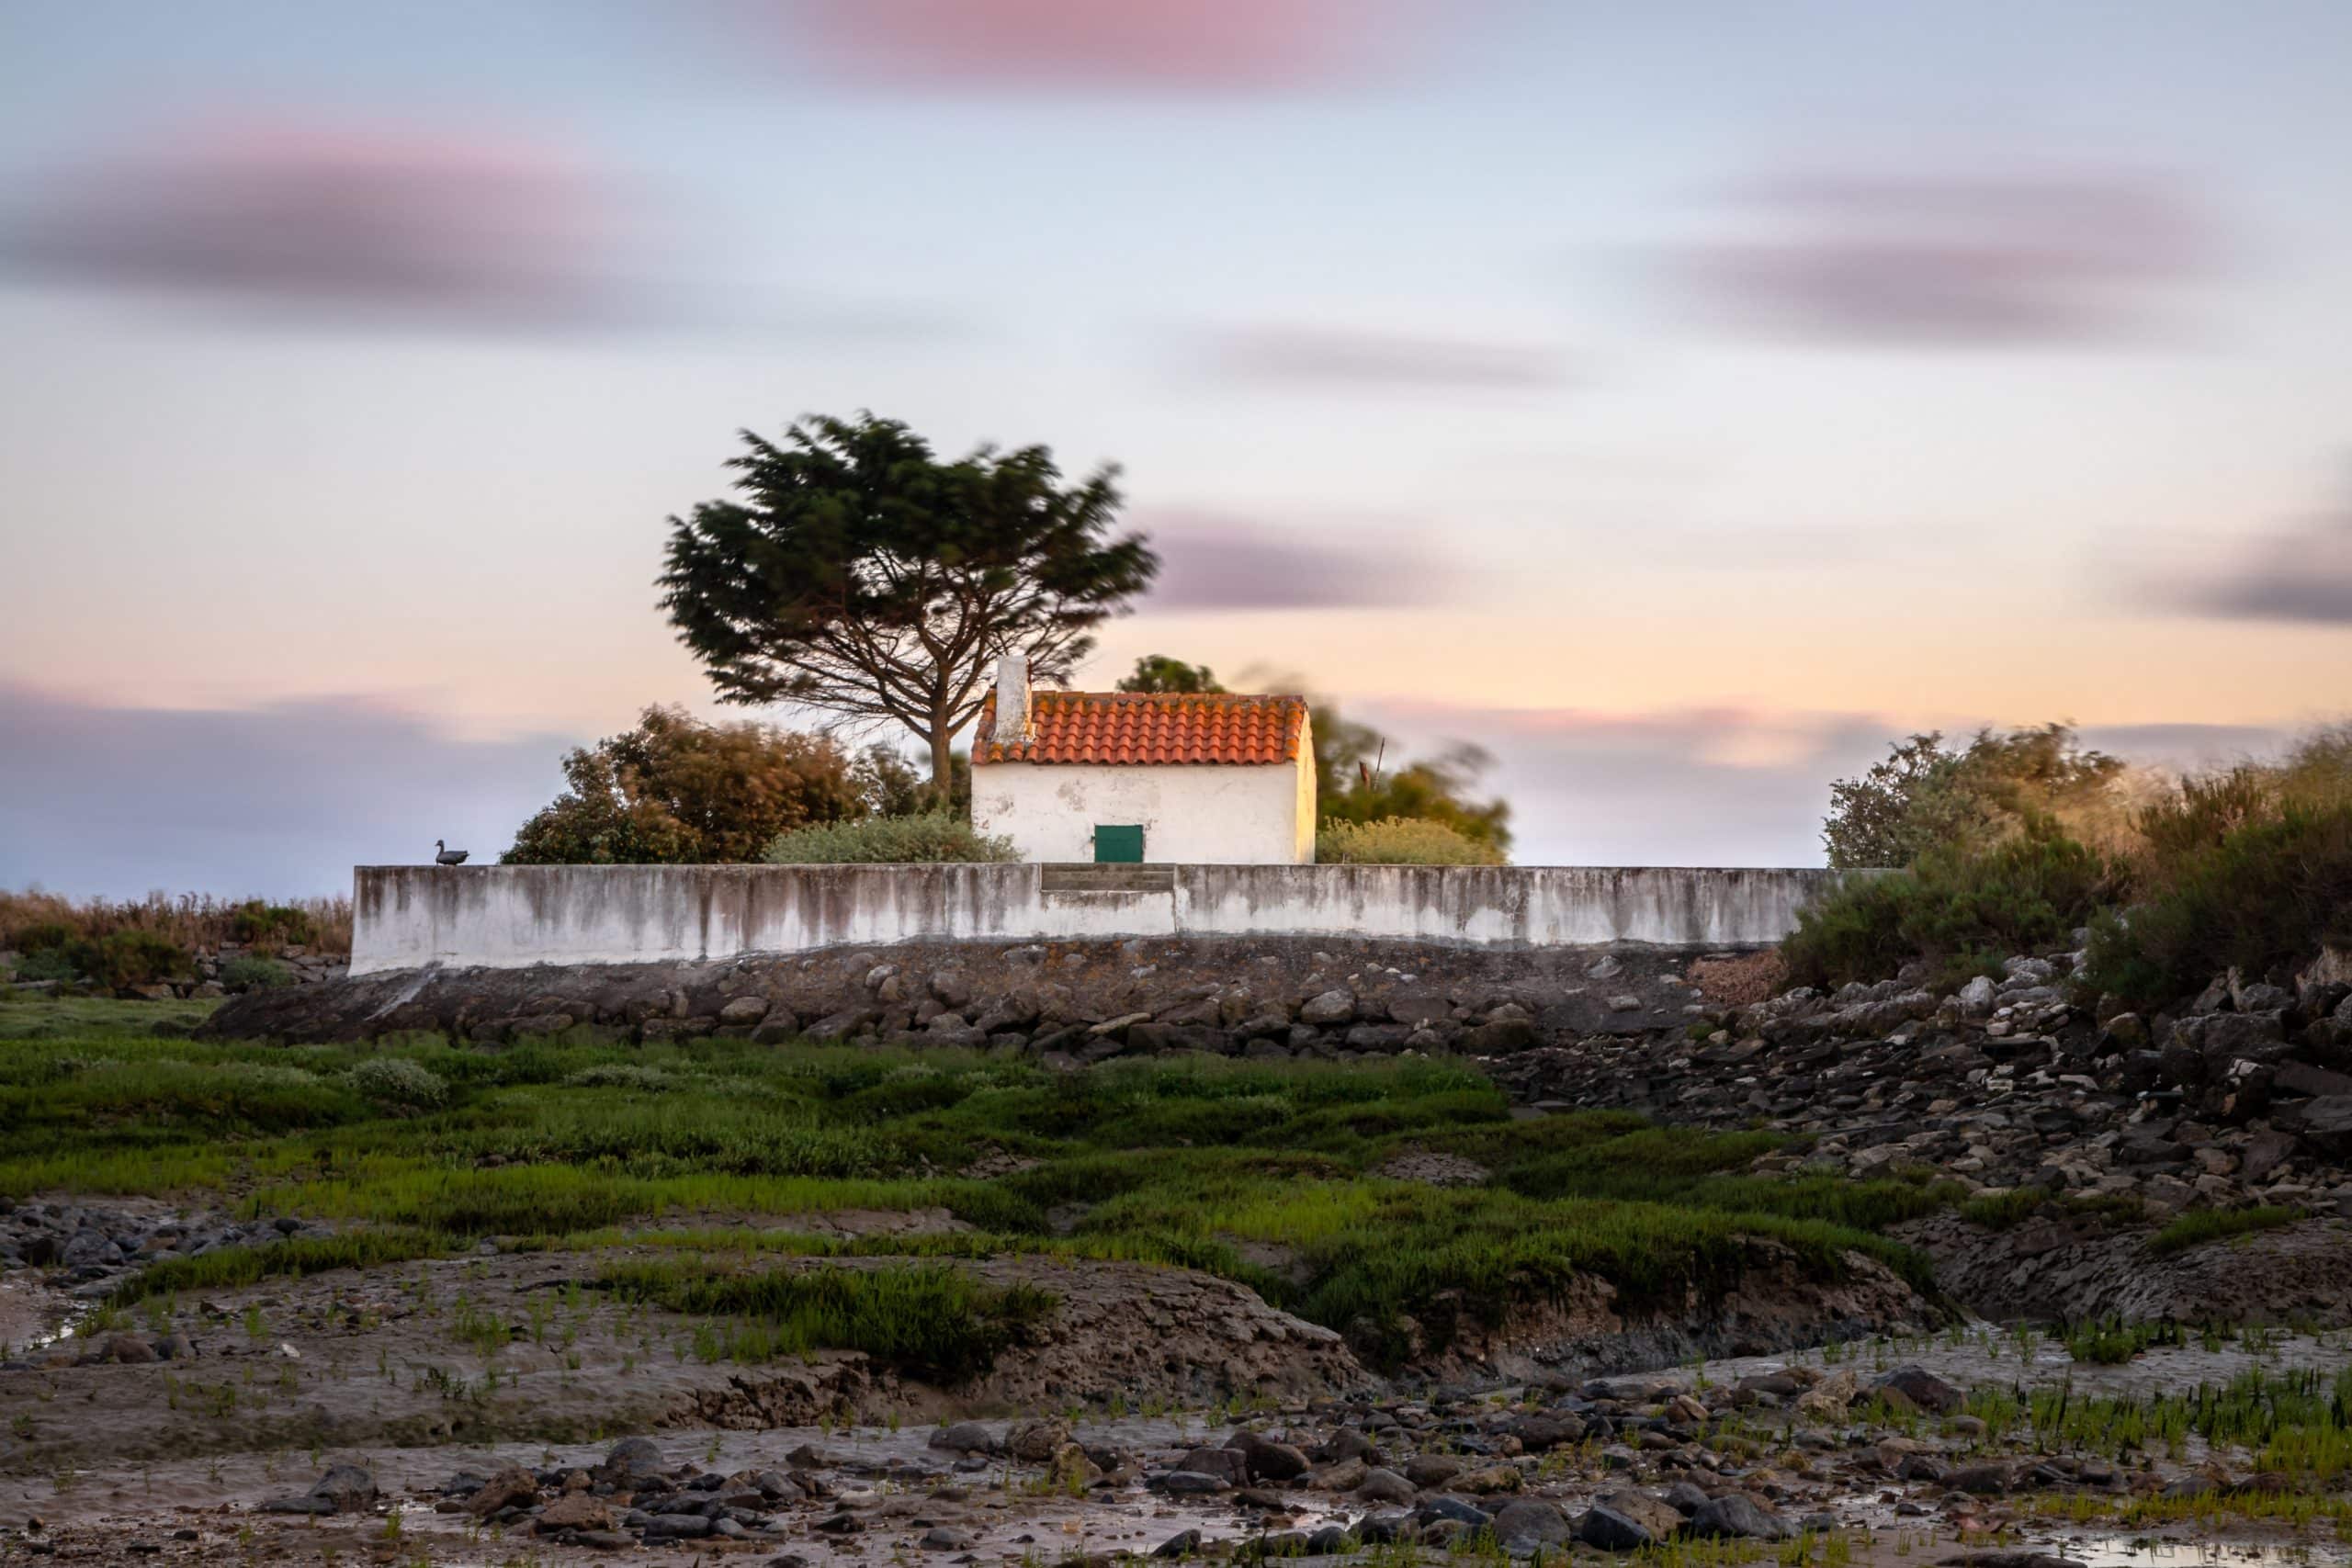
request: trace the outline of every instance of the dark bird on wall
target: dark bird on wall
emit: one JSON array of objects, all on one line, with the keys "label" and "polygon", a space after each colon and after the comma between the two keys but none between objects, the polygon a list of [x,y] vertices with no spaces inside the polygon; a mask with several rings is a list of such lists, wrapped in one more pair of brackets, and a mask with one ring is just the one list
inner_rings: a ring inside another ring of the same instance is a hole
[{"label": "dark bird on wall", "polygon": [[436,840],[436,863],[446,866],[454,866],[461,864],[468,859],[469,852],[464,850],[448,850],[443,840]]}]

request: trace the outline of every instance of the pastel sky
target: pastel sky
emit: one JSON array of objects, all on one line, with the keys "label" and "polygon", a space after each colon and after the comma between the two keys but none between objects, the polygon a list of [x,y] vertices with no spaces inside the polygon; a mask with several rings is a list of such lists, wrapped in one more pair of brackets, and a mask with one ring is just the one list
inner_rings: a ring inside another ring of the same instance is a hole
[{"label": "pastel sky", "polygon": [[652,604],[665,516],[721,491],[734,430],[865,408],[910,422],[944,449],[1045,441],[1074,469],[1124,464],[1130,518],[1169,559],[1160,589],[1105,632],[1089,684],[1154,651],[1301,682],[1422,744],[1465,738],[1493,750],[1527,863],[1815,863],[1826,785],[1912,728],[2075,718],[2101,741],[2174,761],[2254,749],[2346,710],[2352,663],[2352,8],[2335,0],[1567,4],[1536,0],[344,0],[34,2],[0,14],[0,880],[78,893],[334,891],[355,862],[417,859],[440,837],[491,856],[556,785],[560,750],[708,690]]}]

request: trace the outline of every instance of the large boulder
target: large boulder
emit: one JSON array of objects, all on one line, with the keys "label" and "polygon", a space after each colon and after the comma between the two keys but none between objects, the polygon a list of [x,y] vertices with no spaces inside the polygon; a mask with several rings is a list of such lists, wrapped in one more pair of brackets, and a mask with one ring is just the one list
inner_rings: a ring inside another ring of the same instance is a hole
[{"label": "large boulder", "polygon": [[1712,1499],[1690,1518],[1688,1529],[1693,1536],[1747,1539],[1774,1541],[1785,1540],[1794,1533],[1785,1518],[1744,1494],[1732,1493]]}]

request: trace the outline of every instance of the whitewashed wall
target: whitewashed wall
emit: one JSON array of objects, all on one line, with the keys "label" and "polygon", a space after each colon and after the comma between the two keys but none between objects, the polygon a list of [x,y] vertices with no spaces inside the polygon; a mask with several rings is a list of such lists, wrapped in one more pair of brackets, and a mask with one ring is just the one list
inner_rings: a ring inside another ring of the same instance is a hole
[{"label": "whitewashed wall", "polygon": [[1629,941],[1675,945],[1727,946],[1773,942],[1793,928],[1797,908],[1841,874],[1805,869],[1453,867],[1184,864],[1142,874],[1166,886],[1145,892],[1048,892],[1046,865],[362,867],[355,873],[354,974],[434,964],[492,966],[695,960],[921,940],[1009,941],[1190,934],[1383,937],[1492,945],[1549,946]]},{"label": "whitewashed wall", "polygon": [[1095,858],[1091,831],[1098,824],[1141,824],[1145,830],[1145,858],[1148,863],[1295,864],[1313,860],[1313,771],[1303,762],[1274,764],[1099,765],[999,762],[974,767],[972,817],[979,831],[1009,836],[1025,861],[1088,862]]}]

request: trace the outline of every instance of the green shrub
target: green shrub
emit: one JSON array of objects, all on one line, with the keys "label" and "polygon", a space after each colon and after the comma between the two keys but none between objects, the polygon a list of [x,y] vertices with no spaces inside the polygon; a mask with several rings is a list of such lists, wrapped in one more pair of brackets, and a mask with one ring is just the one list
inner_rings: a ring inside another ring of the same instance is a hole
[{"label": "green shrub", "polygon": [[70,943],[67,947],[51,947],[23,953],[14,965],[15,978],[20,981],[45,981],[70,982],[80,978],[82,974]]},{"label": "green shrub", "polygon": [[2020,834],[1977,853],[1949,848],[1928,852],[1910,871],[1848,881],[1799,913],[1797,929],[1780,949],[1795,984],[1820,986],[1885,977],[1916,957],[1938,965],[1939,980],[1949,985],[2008,955],[2064,943],[2074,930],[2092,920],[2119,884],[2119,870],[2107,857],[2064,835],[2048,818],[2035,818]]},{"label": "green shrub", "polygon": [[132,929],[116,931],[94,942],[75,942],[64,950],[85,976],[106,987],[118,987],[150,985],[191,976],[194,963],[186,950],[167,939],[151,931]]},{"label": "green shrub", "polygon": [[353,1090],[379,1104],[407,1110],[431,1110],[445,1103],[449,1094],[447,1082],[426,1067],[400,1056],[375,1056],[356,1065],[345,1077]]},{"label": "green shrub", "polygon": [[1492,843],[1477,841],[1444,823],[1426,818],[1390,818],[1368,823],[1327,820],[1318,830],[1315,846],[1317,863],[1445,865],[1488,865],[1504,863],[1503,851]]},{"label": "green shrub", "polygon": [[225,989],[233,992],[280,987],[294,983],[293,972],[285,964],[271,958],[241,954],[223,963],[220,968],[220,982]]},{"label": "green shrub", "polygon": [[969,823],[943,812],[911,816],[876,818],[816,825],[780,834],[769,844],[764,858],[769,864],[1006,863],[1019,858],[1009,838],[979,834]]},{"label": "green shrub", "polygon": [[58,952],[71,945],[76,938],[76,933],[72,927],[62,921],[41,921],[26,927],[17,933],[13,943],[18,952],[28,956]]},{"label": "green shrub", "polygon": [[239,905],[232,913],[229,931],[232,941],[245,945],[265,945],[308,944],[315,940],[316,932],[310,914],[300,908],[284,905],[271,905],[256,898]]},{"label": "green shrub", "polygon": [[2146,874],[2143,900],[2120,915],[2111,914],[2095,923],[2086,964],[2089,983],[2144,1008],[2159,1008],[2201,988],[2212,976],[2233,966],[2251,976],[2298,966],[2326,943],[2352,946],[2352,804],[2311,807],[2289,803],[2274,818],[2245,820],[2199,843],[2185,835]]}]

